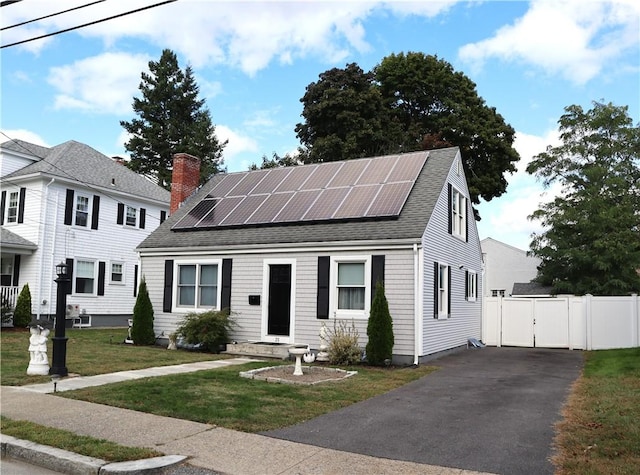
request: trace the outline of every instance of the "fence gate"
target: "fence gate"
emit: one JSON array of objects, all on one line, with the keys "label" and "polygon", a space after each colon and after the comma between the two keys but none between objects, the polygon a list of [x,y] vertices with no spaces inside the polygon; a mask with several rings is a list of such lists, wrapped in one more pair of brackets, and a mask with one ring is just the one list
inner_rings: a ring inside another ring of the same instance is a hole
[{"label": "fence gate", "polygon": [[543,298],[502,298],[497,301],[498,308],[496,308],[499,316],[496,323],[497,327],[494,332],[490,332],[489,339],[495,339],[495,342],[487,342],[508,346],[558,348],[569,348],[569,310],[568,299],[564,298],[547,299]]}]

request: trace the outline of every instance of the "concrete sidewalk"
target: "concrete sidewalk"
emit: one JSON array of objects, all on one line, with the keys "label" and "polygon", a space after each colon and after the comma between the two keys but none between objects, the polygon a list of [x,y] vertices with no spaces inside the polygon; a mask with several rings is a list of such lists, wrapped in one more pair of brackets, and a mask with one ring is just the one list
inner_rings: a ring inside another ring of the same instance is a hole
[{"label": "concrete sidewalk", "polygon": [[[478,472],[379,458],[235,431],[211,425],[154,415],[61,397],[53,394],[53,383],[18,387],[2,387],[0,397],[1,415],[16,420],[25,420],[128,446],[152,448],[170,456],[158,463],[176,463],[182,460],[179,456],[184,456],[190,465],[229,475],[294,474],[375,474],[470,475]],[[67,378],[57,383],[57,392],[145,377],[182,373],[246,363],[253,360],[245,358],[230,359],[123,372],[89,377]],[[79,473],[145,473],[158,468],[148,465],[109,467],[96,461],[96,469]],[[3,436],[3,455],[5,445],[18,443]]]}]

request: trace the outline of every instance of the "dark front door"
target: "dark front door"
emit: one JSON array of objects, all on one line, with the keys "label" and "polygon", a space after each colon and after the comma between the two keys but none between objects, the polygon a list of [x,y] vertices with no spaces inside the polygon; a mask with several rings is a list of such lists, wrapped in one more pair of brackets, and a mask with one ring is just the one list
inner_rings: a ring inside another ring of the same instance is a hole
[{"label": "dark front door", "polygon": [[291,264],[273,264],[269,266],[269,284],[268,307],[268,335],[290,336],[290,329],[291,285]]}]

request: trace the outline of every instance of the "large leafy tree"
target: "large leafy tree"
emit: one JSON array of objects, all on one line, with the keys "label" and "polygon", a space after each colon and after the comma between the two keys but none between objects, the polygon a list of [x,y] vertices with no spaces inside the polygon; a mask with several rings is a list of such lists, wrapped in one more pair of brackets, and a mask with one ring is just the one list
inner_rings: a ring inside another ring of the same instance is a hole
[{"label": "large leafy tree", "polygon": [[400,54],[387,56],[368,74],[353,63],[342,69],[333,69],[320,75],[319,81],[309,85],[302,100],[304,123],[297,124],[296,131],[307,152],[306,161],[312,162],[348,159],[387,153],[406,152],[450,146],[460,147],[473,203],[478,204],[481,197],[488,201],[504,193],[507,186],[505,172],[514,172],[519,156],[513,146],[515,132],[493,108],[489,107],[478,94],[474,83],[461,72],[456,72],[448,62],[422,53]]},{"label": "large leafy tree", "polygon": [[389,111],[384,106],[379,90],[375,85],[373,72],[365,73],[356,63],[350,63],[344,69],[334,68],[321,74],[318,81],[308,85],[302,99],[304,123],[298,123],[295,130],[304,148],[302,155],[304,161],[309,163],[336,161],[375,155],[388,152],[390,148],[398,149],[391,134]]},{"label": "large leafy tree", "polygon": [[617,295],[640,291],[640,164],[640,126],[634,126],[626,107],[594,102],[592,109],[586,111],[578,105],[568,106],[558,122],[562,144],[537,155],[526,170],[541,179],[545,187],[558,182],[563,191],[552,201],[543,205],[530,217],[541,221],[547,230],[533,236],[531,251],[541,259],[537,280],[553,287],[558,293]]},{"label": "large leafy tree", "polygon": [[129,122],[121,120],[121,124],[131,137],[124,147],[132,154],[128,167],[142,174],[155,177],[159,186],[170,190],[173,154],[180,152],[188,153],[201,159],[200,182],[204,183],[214,174],[222,170],[223,161],[222,152],[226,143],[220,143],[217,139],[209,110],[204,105],[204,101],[198,98],[199,90],[190,67],[180,70],[176,54],[166,48],[162,53],[160,60],[149,62],[149,73],[142,72],[139,88],[143,97],[133,97],[133,109],[137,116]]}]

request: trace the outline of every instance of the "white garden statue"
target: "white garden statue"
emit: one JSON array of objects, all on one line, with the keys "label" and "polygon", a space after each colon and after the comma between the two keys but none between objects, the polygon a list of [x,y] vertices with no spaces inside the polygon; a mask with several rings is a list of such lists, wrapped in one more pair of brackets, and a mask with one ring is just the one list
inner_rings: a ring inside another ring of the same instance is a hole
[{"label": "white garden statue", "polygon": [[329,355],[327,351],[328,345],[328,334],[326,324],[323,322],[321,325],[320,334],[319,332],[320,342],[319,350],[315,359],[320,362],[324,362],[329,361]]},{"label": "white garden statue", "polygon": [[29,347],[30,359],[29,365],[27,369],[27,375],[48,375],[50,369],[47,354],[47,343],[50,330],[39,325],[32,325],[30,329]]}]

